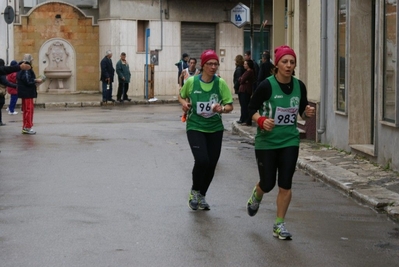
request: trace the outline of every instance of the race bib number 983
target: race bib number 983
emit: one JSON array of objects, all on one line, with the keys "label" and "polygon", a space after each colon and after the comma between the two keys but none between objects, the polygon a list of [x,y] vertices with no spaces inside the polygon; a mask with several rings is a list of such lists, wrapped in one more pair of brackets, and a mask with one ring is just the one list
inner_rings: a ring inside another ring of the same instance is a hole
[{"label": "race bib number 983", "polygon": [[297,116],[298,108],[294,107],[287,108],[277,107],[276,110],[274,120],[275,125],[292,125],[295,123]]}]

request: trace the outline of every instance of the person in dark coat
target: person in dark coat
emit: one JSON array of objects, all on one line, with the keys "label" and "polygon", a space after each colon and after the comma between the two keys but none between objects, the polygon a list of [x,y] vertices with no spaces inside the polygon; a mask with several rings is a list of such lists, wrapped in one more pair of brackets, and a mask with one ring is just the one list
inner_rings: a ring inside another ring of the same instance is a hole
[{"label": "person in dark coat", "polygon": [[255,79],[253,85],[253,91],[255,91],[257,86],[257,79],[260,67],[259,66],[257,62],[253,59],[251,55],[251,51],[249,50],[244,52],[244,60],[252,60],[254,65],[252,69],[254,73],[255,77]]},{"label": "person in dark coat", "polygon": [[114,80],[115,69],[114,69],[111,58],[112,58],[112,51],[107,49],[105,57],[102,59],[100,64],[101,68],[101,76],[100,80],[102,81],[102,94],[103,98],[102,101],[105,102],[109,101],[114,102],[116,101],[112,98],[112,84]]},{"label": "person in dark coat", "polygon": [[[242,55],[237,55],[235,58],[235,65],[236,67],[233,76],[233,80],[234,90],[235,94],[238,94],[240,85],[239,81],[238,81],[239,79],[245,71],[244,66],[244,59]],[[242,123],[240,120],[239,123]]]},{"label": "person in dark coat", "polygon": [[241,108],[241,115],[239,121],[242,121],[241,125],[244,126],[251,126],[252,124],[252,118],[253,117],[249,116],[248,107],[253,91],[253,85],[256,80],[254,72],[254,64],[252,60],[249,59],[244,61],[244,67],[245,71],[241,77],[239,79],[240,86],[239,89],[239,101]]},{"label": "person in dark coat", "polygon": [[[27,70],[22,70],[17,73],[18,97],[22,99],[23,121],[22,134],[27,134],[32,135],[37,133],[33,129],[34,100],[32,99],[37,98],[37,85],[42,84],[42,79],[37,79],[33,69]],[[33,57],[29,54],[25,54],[23,61],[28,64],[32,65]]]},{"label": "person in dark coat", "polygon": [[[20,64],[19,65],[11,66],[5,66],[5,64],[4,60],[1,60],[0,63],[0,75],[5,75],[20,71],[21,70],[27,70],[31,69],[31,66],[30,65],[25,63],[26,62],[20,62]],[[5,95],[1,95],[3,96],[0,96],[0,126],[6,125],[2,122],[1,112],[1,109],[3,106],[5,102]]]},{"label": "person in dark coat", "polygon": [[131,77],[130,68],[129,70],[129,65],[126,59],[126,53],[122,52],[120,56],[120,60],[116,63],[116,71],[118,78],[118,83],[117,100],[118,102],[129,101],[130,103],[131,99],[127,97],[127,93],[129,89],[129,85]]},{"label": "person in dark coat", "polygon": [[272,72],[274,68],[275,67],[271,61],[271,59],[270,54],[264,53],[262,56],[262,64],[261,64],[258,76],[258,85],[268,77],[272,75]]},{"label": "person in dark coat", "polygon": [[183,70],[189,67],[188,61],[189,59],[189,55],[187,53],[183,53],[182,56],[181,60],[179,62],[175,63],[175,65],[178,69],[178,83],[179,85],[180,76]]},{"label": "person in dark coat", "polygon": [[[1,110],[3,107],[5,103],[6,88],[9,87],[14,87],[15,89],[16,85],[14,83],[10,83],[6,78],[6,76],[7,75],[3,74],[1,75],[0,76],[0,87],[2,87],[1,90],[2,88],[0,95],[0,126],[4,126],[5,124],[2,120],[2,114]],[[3,67],[5,66],[5,61],[2,59],[0,59],[0,66]]]},{"label": "person in dark coat", "polygon": [[21,70],[27,70],[31,69],[31,65],[26,63],[26,62],[21,61],[18,65],[12,66],[0,66],[0,75],[6,75],[11,73],[20,71]]}]

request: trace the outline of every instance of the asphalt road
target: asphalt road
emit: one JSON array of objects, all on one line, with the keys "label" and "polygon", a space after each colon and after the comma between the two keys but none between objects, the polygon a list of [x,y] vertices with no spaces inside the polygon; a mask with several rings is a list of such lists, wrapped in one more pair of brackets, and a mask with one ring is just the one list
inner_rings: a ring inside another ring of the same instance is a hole
[{"label": "asphalt road", "polygon": [[193,159],[186,138],[184,124],[180,122],[181,111],[178,105],[174,105],[116,106],[68,109],[35,110],[35,136],[21,135],[21,115],[11,116],[2,111],[6,126],[0,128],[0,267],[117,266],[191,266],[363,266],[397,266],[399,261],[399,226],[380,214],[349,199],[332,188],[297,170],[294,178],[292,202],[286,218],[287,226],[293,235],[293,241],[282,241],[272,237],[272,227],[275,216],[276,189],[264,198],[256,217],[246,215],[246,202],[258,178],[253,148],[244,138],[231,135],[230,123],[239,117],[237,113],[224,115],[226,129],[221,157],[207,199],[211,206],[211,211],[191,211],[187,205]]}]

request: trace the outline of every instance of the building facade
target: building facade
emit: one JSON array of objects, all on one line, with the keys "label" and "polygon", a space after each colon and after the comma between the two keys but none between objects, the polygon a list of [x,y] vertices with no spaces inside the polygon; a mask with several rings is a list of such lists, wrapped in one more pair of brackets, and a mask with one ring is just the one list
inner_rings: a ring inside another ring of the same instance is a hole
[{"label": "building facade", "polygon": [[334,99],[334,101],[327,101],[325,108],[327,116],[325,121],[321,126],[321,130],[329,128],[322,140],[347,150],[359,152],[375,160],[379,163],[387,167],[399,170],[399,148],[398,75],[397,47],[398,31],[397,0],[370,0],[366,1],[352,0],[353,1],[339,0],[326,3],[327,16],[326,20],[334,19],[334,24],[327,23],[326,61],[332,64],[326,64],[328,85],[326,91],[325,99]]},{"label": "building facade", "polygon": [[318,108],[317,117],[317,140],[336,148],[363,156],[385,167],[399,171],[399,124],[398,63],[397,59],[398,49],[398,29],[397,0],[336,0],[332,1],[320,0],[300,0],[292,2],[292,9],[286,9],[293,12],[293,25],[287,25],[287,36],[291,31],[288,27],[292,27],[292,45],[298,53],[298,76],[307,84],[310,100],[315,102]]},{"label": "building facade", "polygon": [[[262,14],[260,14],[260,1],[241,1],[248,6],[253,2],[253,10],[258,10],[253,15],[254,29],[247,26],[240,28],[231,23],[230,11],[239,2],[226,0],[193,0],[189,1],[175,0],[133,1],[109,0],[97,1],[87,0],[83,4],[79,1],[37,1],[24,1],[24,6],[20,5],[20,1],[13,1],[17,16],[15,23],[9,26],[12,44],[9,52],[10,58],[19,58],[25,53],[32,53],[41,63],[35,66],[37,72],[42,73],[48,62],[44,57],[45,53],[40,50],[48,40],[58,41],[71,48],[66,52],[76,55],[71,65],[72,74],[64,84],[76,84],[76,86],[62,91],[100,91],[99,74],[99,62],[109,48],[113,53],[114,65],[122,52],[126,52],[132,76],[129,92],[130,96],[144,96],[146,87],[145,64],[155,64],[153,80],[155,95],[177,95],[178,91],[176,62],[180,61],[182,53],[187,53],[192,57],[199,59],[201,52],[207,49],[214,49],[220,56],[219,74],[231,85],[233,73],[235,68],[234,59],[237,54],[244,54],[245,50],[255,49],[258,61],[262,51],[270,47],[272,38],[271,31],[273,22],[271,18],[272,10],[272,1],[262,1],[264,5]],[[260,17],[269,18],[268,23],[260,29]],[[256,41],[250,42],[251,37],[265,39],[265,46]],[[81,26],[83,20],[92,21],[91,25]],[[87,50],[77,49],[76,45],[85,46]],[[86,79],[78,79],[81,72]],[[49,90],[44,84],[43,94]],[[96,37],[96,27],[98,27],[98,41]],[[69,81],[75,79],[74,83]]]}]

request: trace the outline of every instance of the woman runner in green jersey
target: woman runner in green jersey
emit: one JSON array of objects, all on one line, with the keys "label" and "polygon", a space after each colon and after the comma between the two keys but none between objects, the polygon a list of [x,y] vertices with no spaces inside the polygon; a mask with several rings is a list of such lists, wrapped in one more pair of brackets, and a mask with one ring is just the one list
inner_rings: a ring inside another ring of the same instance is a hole
[{"label": "woman runner in green jersey", "polygon": [[[193,210],[201,209],[209,211],[210,207],[205,198],[207,191],[214,176],[215,169],[220,155],[224,128],[222,120],[221,114],[229,112],[233,110],[231,91],[224,80],[216,75],[219,64],[219,59],[214,50],[205,50],[201,56],[201,66],[202,70],[201,74],[188,78],[181,90],[179,96],[179,101],[182,105],[183,111],[187,113],[186,129],[188,141],[194,158],[194,165],[192,173],[192,186],[189,195],[188,205]],[[189,101],[185,101],[188,97]]]},{"label": "woman runner in green jersey", "polygon": [[273,236],[282,239],[291,239],[292,235],[286,228],[284,220],[291,200],[291,194],[292,179],[294,174],[299,151],[299,132],[297,128],[297,118],[298,112],[303,119],[305,119],[315,116],[315,109],[308,104],[306,87],[302,82],[292,75],[296,66],[296,53],[288,46],[280,46],[275,49],[275,66],[274,75],[270,76],[259,85],[252,98],[249,105],[249,112],[253,120],[258,123],[257,133],[255,139],[255,153],[257,161],[260,180],[256,185],[247,204],[247,211],[250,216],[254,216],[257,212],[264,193],[270,192],[275,186],[277,180],[279,189],[276,202],[277,206],[277,216],[273,228]]}]

